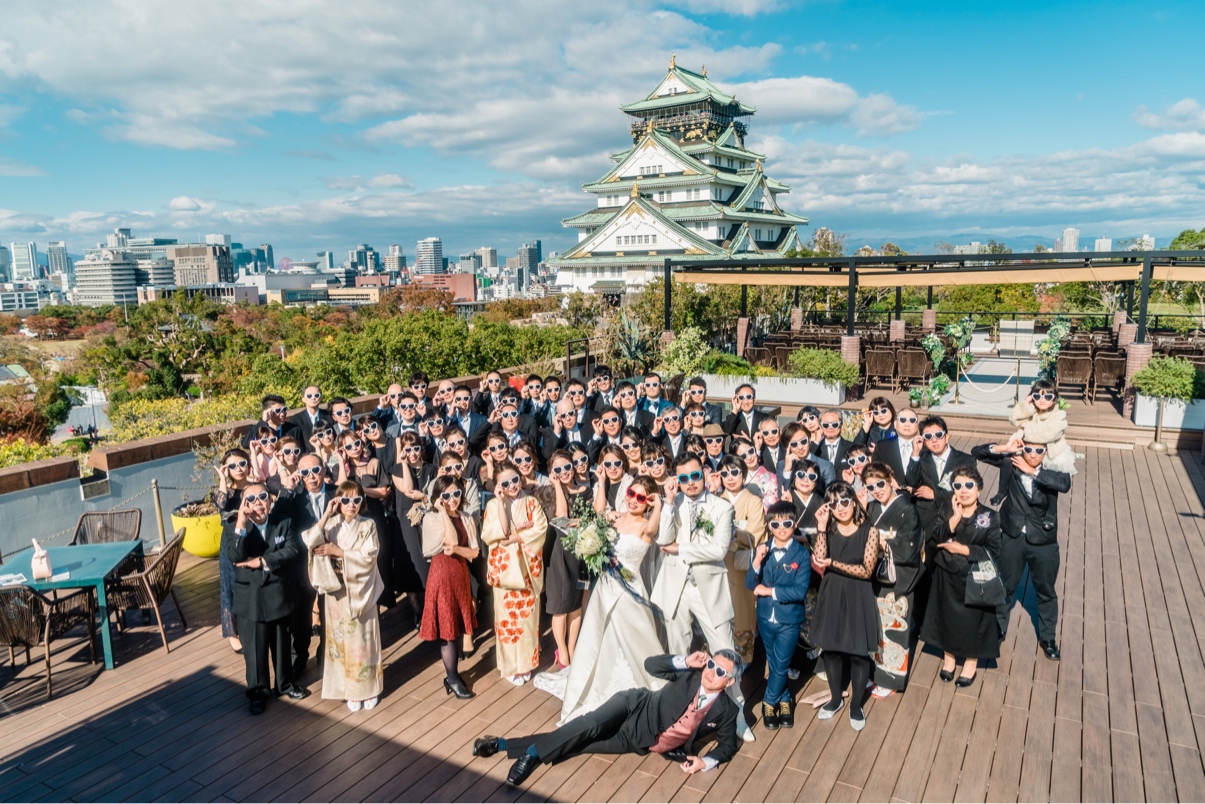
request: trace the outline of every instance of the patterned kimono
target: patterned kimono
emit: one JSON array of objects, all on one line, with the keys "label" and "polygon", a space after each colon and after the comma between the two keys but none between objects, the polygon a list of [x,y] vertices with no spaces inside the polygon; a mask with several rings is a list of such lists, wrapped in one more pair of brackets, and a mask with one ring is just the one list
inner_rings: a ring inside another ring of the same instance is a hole
[{"label": "patterned kimono", "polygon": [[[326,641],[322,694],[323,699],[362,701],[379,696],[383,688],[380,627],[376,602],[384,587],[376,562],[380,546],[377,528],[371,519],[360,516],[348,523],[341,518],[330,520],[323,535],[316,524],[302,537],[311,550],[324,540],[336,544],[345,551],[342,559],[331,559],[342,581],[340,589],[325,594]],[[322,560],[311,555],[312,560]]]},{"label": "patterned kimono", "polygon": [[[540,614],[539,601],[544,581],[544,564],[542,553],[548,530],[548,523],[542,505],[533,497],[523,492],[515,501],[506,501],[511,526],[531,521],[531,526],[512,533],[520,539],[517,551],[500,545],[503,537],[499,506],[505,503],[498,497],[491,499],[486,508],[480,541],[489,546],[487,566],[487,581],[493,588],[494,599],[497,667],[504,678],[532,672],[539,664],[539,630]],[[506,589],[500,587],[502,576],[516,552],[524,564],[524,588]]]}]

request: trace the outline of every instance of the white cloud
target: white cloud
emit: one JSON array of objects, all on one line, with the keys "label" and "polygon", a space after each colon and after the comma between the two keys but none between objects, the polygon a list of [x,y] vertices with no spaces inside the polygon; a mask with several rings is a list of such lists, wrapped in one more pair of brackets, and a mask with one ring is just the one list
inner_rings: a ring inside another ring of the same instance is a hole
[{"label": "white cloud", "polygon": [[850,115],[849,122],[856,128],[860,136],[889,136],[913,130],[920,126],[922,115],[915,107],[900,104],[886,94],[873,94],[859,100]]},{"label": "white cloud", "polygon": [[413,182],[395,173],[382,173],[366,179],[358,175],[342,177],[335,177],[324,179],[325,185],[331,189],[348,190],[370,188],[380,189],[389,188],[408,188],[413,186]]},{"label": "white cloud", "polygon": [[763,13],[777,11],[792,4],[783,0],[678,0],[674,4],[694,13],[711,14],[715,13],[744,16],[756,16]]},{"label": "white cloud", "polygon": [[170,210],[178,212],[189,212],[196,211],[201,209],[201,204],[197,200],[187,196],[179,196],[170,200],[167,205]]},{"label": "white cloud", "polygon": [[1186,98],[1169,106],[1162,112],[1151,112],[1144,106],[1140,106],[1134,116],[1135,122],[1144,127],[1159,130],[1194,131],[1205,131],[1205,111],[1195,99]]},{"label": "white cloud", "polygon": [[17,160],[3,157],[0,157],[0,177],[36,177],[45,175],[45,173],[40,167]]},{"label": "white cloud", "polygon": [[810,76],[772,78],[732,85],[730,89],[739,99],[758,107],[756,122],[761,125],[790,125],[798,127],[810,124],[842,124],[855,128],[860,136],[888,136],[916,129],[920,124],[923,115],[913,107],[900,104],[884,93],[862,96],[850,85],[827,78]]}]

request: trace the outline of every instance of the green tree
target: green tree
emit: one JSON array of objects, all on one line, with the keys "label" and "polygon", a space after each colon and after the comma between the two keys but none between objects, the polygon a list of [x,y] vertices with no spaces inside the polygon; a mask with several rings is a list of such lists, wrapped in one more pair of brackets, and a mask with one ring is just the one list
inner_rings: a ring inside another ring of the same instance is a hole
[{"label": "green tree", "polygon": [[1179,233],[1172,241],[1170,245],[1170,250],[1200,250],[1205,249],[1205,226],[1198,230],[1186,229]]}]

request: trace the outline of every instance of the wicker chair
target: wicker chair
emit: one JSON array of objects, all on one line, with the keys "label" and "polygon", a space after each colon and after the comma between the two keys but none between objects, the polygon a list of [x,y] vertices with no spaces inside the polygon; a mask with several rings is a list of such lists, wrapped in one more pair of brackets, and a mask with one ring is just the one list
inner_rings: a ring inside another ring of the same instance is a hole
[{"label": "wicker chair", "polygon": [[768,365],[770,361],[770,349],[763,347],[747,347],[746,352],[746,358],[751,363],[758,365]]},{"label": "wicker chair", "polygon": [[1057,360],[1056,367],[1057,384],[1060,390],[1067,385],[1080,387],[1082,392],[1082,398],[1086,403],[1092,380],[1093,368],[1092,358],[1086,355],[1070,355],[1060,354]]},{"label": "wicker chair", "polygon": [[82,590],[53,600],[26,586],[0,588],[0,642],[9,645],[11,658],[13,648],[25,648],[26,662],[30,662],[30,648],[41,644],[45,649],[46,682],[47,698],[52,697],[51,642],[79,624],[87,624],[89,649],[92,663],[96,663],[95,636],[95,608],[92,590]]},{"label": "wicker chair", "polygon": [[131,609],[153,609],[165,650],[170,653],[161,611],[161,606],[170,594],[184,629],[188,627],[180,605],[174,593],[173,581],[181,552],[185,529],[181,527],[160,552],[150,557],[143,568],[131,574],[123,575],[106,586],[106,595],[111,610],[123,618],[125,612]]},{"label": "wicker chair", "polygon": [[1097,356],[1095,359],[1092,380],[1091,401],[1095,403],[1098,390],[1103,387],[1121,394],[1126,372],[1126,358],[1118,356]]},{"label": "wicker chair", "polygon": [[75,545],[122,542],[140,538],[141,509],[126,509],[125,510],[102,512],[86,512],[80,516],[75,532],[70,544]]},{"label": "wicker chair", "polygon": [[790,354],[796,350],[792,347],[779,345],[774,349],[775,355],[774,366],[777,370],[782,371],[788,367]]},{"label": "wicker chair", "polygon": [[670,378],[665,384],[663,391],[664,396],[676,405],[679,405],[682,385],[685,380],[685,374],[679,373]]},{"label": "wicker chair", "polygon": [[[887,386],[893,393],[897,390],[896,373],[896,353],[886,349],[868,349],[865,355],[866,388]],[[881,384],[876,381],[882,380]]]},{"label": "wicker chair", "polygon": [[927,353],[921,349],[901,349],[897,354],[898,371],[897,378],[900,388],[906,387],[910,381],[914,380],[921,383],[927,382],[930,378],[932,371],[932,361]]}]

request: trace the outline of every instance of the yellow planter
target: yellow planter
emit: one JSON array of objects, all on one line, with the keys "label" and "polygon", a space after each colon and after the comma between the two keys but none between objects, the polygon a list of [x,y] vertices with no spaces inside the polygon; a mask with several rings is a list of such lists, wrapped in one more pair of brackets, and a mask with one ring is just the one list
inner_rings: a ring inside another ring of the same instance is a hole
[{"label": "yellow planter", "polygon": [[219,555],[222,529],[221,515],[215,514],[198,517],[182,517],[173,512],[171,518],[173,532],[182,528],[186,529],[182,547],[185,551],[199,558],[214,558]]}]

